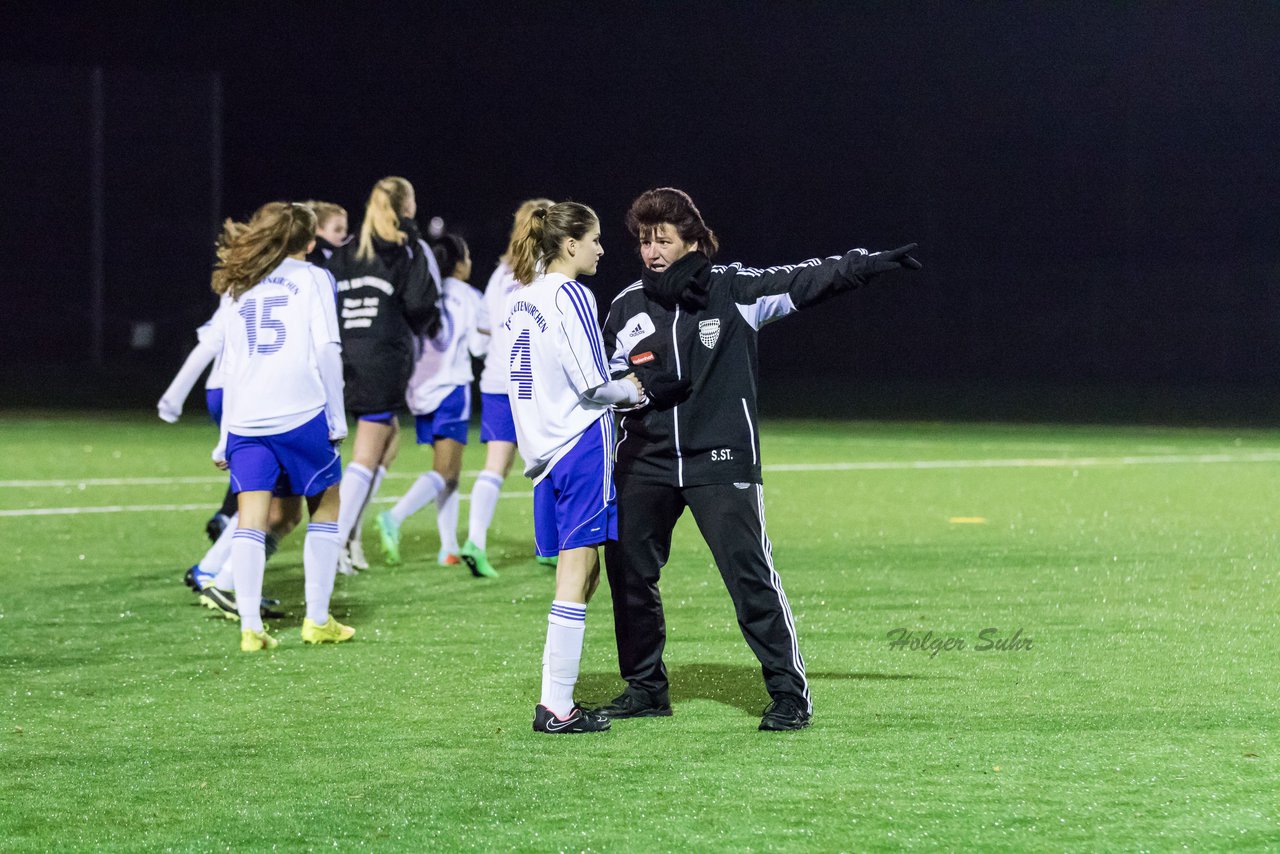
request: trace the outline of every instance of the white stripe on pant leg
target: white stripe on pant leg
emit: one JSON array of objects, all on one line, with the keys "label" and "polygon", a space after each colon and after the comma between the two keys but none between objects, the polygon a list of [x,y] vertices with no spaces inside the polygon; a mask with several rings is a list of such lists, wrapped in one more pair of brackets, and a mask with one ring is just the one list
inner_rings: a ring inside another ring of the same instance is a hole
[{"label": "white stripe on pant leg", "polygon": [[788,600],[782,588],[780,577],[777,573],[772,558],[772,547],[766,532],[762,490],[762,485],[756,484],[759,520],[761,527],[761,543],[764,556],[770,571],[771,585],[778,595],[792,642],[792,663],[799,675],[804,687],[802,694],[806,702],[808,712],[812,713],[812,703],[805,668],[798,644],[798,634]]}]

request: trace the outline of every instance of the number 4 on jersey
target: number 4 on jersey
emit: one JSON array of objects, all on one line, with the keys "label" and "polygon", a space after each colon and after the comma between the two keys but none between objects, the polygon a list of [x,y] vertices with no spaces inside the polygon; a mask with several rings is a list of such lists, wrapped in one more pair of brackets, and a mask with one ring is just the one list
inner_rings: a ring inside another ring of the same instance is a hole
[{"label": "number 4 on jersey", "polygon": [[520,332],[512,346],[510,358],[510,379],[517,389],[517,398],[521,400],[531,400],[533,396],[533,373],[531,361],[531,331],[527,329]]}]

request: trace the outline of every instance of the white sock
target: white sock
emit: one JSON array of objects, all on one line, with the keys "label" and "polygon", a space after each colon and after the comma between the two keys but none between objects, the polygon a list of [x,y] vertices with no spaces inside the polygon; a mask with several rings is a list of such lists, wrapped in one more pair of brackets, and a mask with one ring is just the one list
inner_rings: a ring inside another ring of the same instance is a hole
[{"label": "white sock", "polygon": [[541,704],[561,718],[566,717],[574,707],[573,693],[579,673],[585,626],[586,604],[555,600],[552,604],[549,616],[545,655],[547,661],[542,688]]},{"label": "white sock", "polygon": [[367,467],[353,462],[347,466],[341,479],[339,496],[340,500],[338,526],[344,542],[349,538],[370,491],[373,474]]},{"label": "white sock", "polygon": [[484,551],[487,547],[487,530],[492,521],[503,483],[503,477],[487,470],[479,474],[473,487],[470,502],[468,540]]},{"label": "white sock", "polygon": [[260,604],[265,562],[265,532],[249,529],[237,529],[233,537],[231,560],[235,581],[237,607],[241,620],[241,628],[262,631],[263,626],[260,614]]},{"label": "white sock", "polygon": [[437,526],[442,550],[455,555],[460,550],[457,538],[457,528],[460,498],[458,488],[455,486],[442,491],[437,497],[438,512],[437,517]]},{"label": "white sock", "polygon": [[[212,586],[220,590],[228,592],[234,592],[235,588],[235,583],[233,569],[233,562],[229,553],[226,561],[216,574],[212,582]],[[265,562],[265,548],[264,550],[264,564]]]},{"label": "white sock", "polygon": [[237,528],[238,515],[232,517],[222,532],[197,565],[200,574],[208,574],[216,576],[213,584],[220,589],[228,589],[217,582],[225,570],[228,580],[230,576],[230,559],[232,538]]},{"label": "white sock", "polygon": [[350,540],[360,540],[365,515],[368,509],[373,503],[386,476],[387,470],[385,466],[380,465],[374,474],[368,494],[356,518],[348,538]]},{"label": "white sock", "polygon": [[433,501],[445,486],[445,480],[434,470],[420,476],[405,494],[388,513],[397,524],[401,524],[407,518]]},{"label": "white sock", "polygon": [[328,620],[330,600],[333,590],[339,554],[345,541],[340,536],[337,523],[313,523],[309,523],[304,543],[304,584],[306,603],[306,616],[319,626]]}]

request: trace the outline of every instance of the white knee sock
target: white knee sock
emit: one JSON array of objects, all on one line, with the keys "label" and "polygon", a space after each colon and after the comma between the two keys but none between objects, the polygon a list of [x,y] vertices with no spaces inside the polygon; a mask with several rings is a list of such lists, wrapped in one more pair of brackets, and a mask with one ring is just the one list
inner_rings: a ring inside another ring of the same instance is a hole
[{"label": "white knee sock", "polygon": [[260,603],[265,561],[265,532],[249,529],[237,529],[233,537],[231,560],[235,582],[237,607],[241,620],[242,628],[263,631],[263,626],[260,614]]},{"label": "white knee sock", "polygon": [[561,718],[566,717],[574,707],[573,693],[579,673],[585,626],[586,604],[555,600],[552,604],[549,616],[545,653],[544,678],[542,688],[541,704]]},{"label": "white knee sock", "polygon": [[446,487],[437,498],[438,513],[437,518],[437,526],[442,550],[455,555],[459,550],[459,545],[457,539],[457,527],[460,497],[456,485],[452,488]]},{"label": "white knee sock", "polygon": [[487,548],[487,530],[492,521],[503,483],[503,478],[494,472],[482,471],[478,476],[473,488],[470,505],[468,539],[482,550]]},{"label": "white knee sock", "polygon": [[402,523],[407,518],[430,503],[445,488],[445,480],[434,470],[420,476],[405,494],[389,512],[392,519],[398,524]]},{"label": "white knee sock", "polygon": [[215,576],[213,585],[224,590],[231,589],[218,582],[232,583],[230,579],[230,561],[232,538],[237,528],[238,514],[232,517],[218,538],[201,559],[197,565],[201,575],[208,574]]},{"label": "white knee sock", "polygon": [[362,528],[367,510],[373,504],[387,473],[386,467],[380,465],[374,473],[370,488],[365,500],[357,516],[349,535],[348,540],[360,540]]},{"label": "white knee sock", "polygon": [[304,546],[304,583],[307,617],[317,624],[323,624],[328,620],[330,600],[333,590],[339,554],[345,541],[340,536],[337,523],[313,523],[308,525]]},{"label": "white knee sock", "polygon": [[373,474],[367,467],[353,462],[346,467],[341,481],[339,495],[340,501],[338,525],[344,542],[349,538],[370,491]]}]

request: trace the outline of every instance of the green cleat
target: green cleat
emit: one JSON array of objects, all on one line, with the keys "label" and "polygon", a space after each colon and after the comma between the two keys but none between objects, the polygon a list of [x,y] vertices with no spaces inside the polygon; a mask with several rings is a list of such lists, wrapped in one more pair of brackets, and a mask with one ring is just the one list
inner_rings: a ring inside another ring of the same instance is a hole
[{"label": "green cleat", "polygon": [[475,545],[473,541],[467,540],[459,552],[459,556],[471,571],[474,576],[478,577],[497,578],[499,574],[488,561],[485,550]]},{"label": "green cleat", "polygon": [[277,640],[265,631],[257,631],[249,629],[243,629],[241,633],[241,643],[240,648],[242,652],[254,652],[274,649],[279,645]]},{"label": "green cleat", "polygon": [[392,565],[400,563],[400,526],[392,518],[387,510],[376,516],[375,526],[379,534],[385,562]]},{"label": "green cleat", "polygon": [[558,564],[558,556],[545,556],[535,555],[535,559],[538,565],[552,568],[556,568]]},{"label": "green cleat", "polygon": [[304,642],[309,644],[338,643],[350,640],[356,633],[354,628],[341,624],[329,614],[327,621],[318,625],[309,618],[304,618],[301,630],[301,636]]}]

